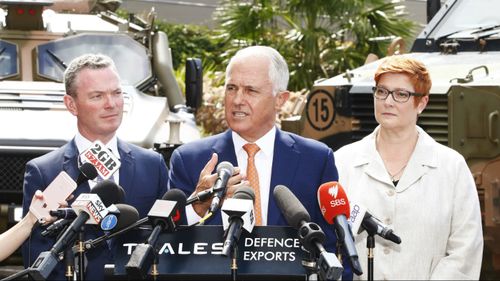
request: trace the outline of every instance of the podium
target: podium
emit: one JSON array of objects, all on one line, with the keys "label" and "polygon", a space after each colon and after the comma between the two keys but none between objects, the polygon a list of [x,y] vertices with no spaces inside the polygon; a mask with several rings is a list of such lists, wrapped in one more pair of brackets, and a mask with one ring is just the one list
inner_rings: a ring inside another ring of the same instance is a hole
[{"label": "podium", "polygon": [[[223,243],[223,226],[196,226],[183,231],[171,233],[162,233],[158,240],[157,247],[158,263],[157,267],[159,274],[156,279],[165,280],[231,280],[231,258],[221,255]],[[238,245],[238,280],[307,280],[306,271],[302,265],[302,260],[309,255],[301,249],[296,230],[290,227],[274,226],[262,226],[254,228],[252,233],[242,232]],[[136,245],[145,242],[151,231],[138,229],[133,231],[122,237],[116,238],[113,243],[114,265],[107,265],[106,274],[106,279],[119,280],[128,280],[125,267]]]}]

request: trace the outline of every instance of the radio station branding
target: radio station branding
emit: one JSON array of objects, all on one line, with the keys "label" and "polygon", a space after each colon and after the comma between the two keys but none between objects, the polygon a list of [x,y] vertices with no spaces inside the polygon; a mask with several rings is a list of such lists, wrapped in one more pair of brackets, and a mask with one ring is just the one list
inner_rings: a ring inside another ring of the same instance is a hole
[{"label": "radio station branding", "polygon": [[[334,208],[344,206],[347,204],[346,197],[343,193],[344,192],[337,182],[331,182],[331,185],[326,189],[320,189],[321,195],[318,192],[318,200],[320,207],[320,209],[323,215],[324,216],[327,211],[327,204],[329,204],[328,210],[332,210]],[[320,198],[329,199],[328,201],[324,200],[320,200]]]},{"label": "radio station branding", "polygon": [[332,200],[330,200],[330,206],[333,208],[339,206],[345,205],[346,203],[345,196],[341,196],[341,197],[339,200],[338,197],[337,199],[339,190],[338,183],[336,183],[333,185],[328,189],[328,193],[332,196]]},{"label": "radio station branding", "polygon": [[361,211],[360,206],[356,204],[353,204],[352,206],[350,215],[349,220],[352,224],[353,223],[355,222],[358,215]]},{"label": "radio station branding", "polygon": [[[296,252],[301,250],[301,245],[298,238],[281,238],[259,237],[243,237],[239,245],[239,249],[241,257],[244,261],[264,261],[283,262],[294,261],[298,258]],[[161,255],[186,256],[191,255],[222,255],[223,242],[212,243],[204,242],[195,242],[189,243],[185,242],[173,243],[167,242],[160,246],[157,254]],[[126,254],[131,255],[134,249],[139,244],[135,243],[124,243],[123,245],[126,249]]]},{"label": "radio station branding", "polygon": [[108,212],[107,208],[105,207],[103,203],[99,198],[97,194],[80,194],[71,206],[77,213],[84,212],[89,213],[90,217],[88,224],[99,224],[104,216],[106,216]]},{"label": "radio station branding", "polygon": [[116,227],[118,220],[117,216],[114,214],[108,214],[101,222],[101,229],[105,231],[108,231],[113,229]]},{"label": "radio station branding", "polygon": [[120,160],[100,141],[96,140],[91,147],[86,150],[80,155],[80,159],[84,162],[88,162],[92,164],[97,170],[102,179],[109,179],[116,170],[118,170],[121,164]]}]

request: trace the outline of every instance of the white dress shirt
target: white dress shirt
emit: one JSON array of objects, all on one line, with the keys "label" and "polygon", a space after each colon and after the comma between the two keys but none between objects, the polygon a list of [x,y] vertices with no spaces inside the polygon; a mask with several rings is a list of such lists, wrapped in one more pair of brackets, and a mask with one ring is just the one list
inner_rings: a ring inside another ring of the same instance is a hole
[{"label": "white dress shirt", "polygon": [[[255,164],[258,172],[260,189],[261,203],[262,224],[263,226],[267,225],[268,204],[270,193],[270,189],[275,140],[276,134],[276,128],[274,125],[273,128],[262,137],[255,142],[259,146],[260,150],[255,154]],[[232,137],[238,164],[241,173],[246,175],[247,161],[248,156],[243,147],[248,142],[236,133],[233,130]],[[185,208],[187,220],[189,225],[196,223],[201,219],[194,210],[191,204]]]},{"label": "white dress shirt", "polygon": [[[78,151],[80,155],[86,150],[91,147],[93,142],[92,142],[84,137],[78,132],[77,132],[75,136],[75,141]],[[117,139],[116,135],[106,144],[105,144],[107,148],[111,150],[114,155],[119,159],[120,159],[119,151],[117,145]],[[113,180],[118,186],[119,184],[119,170],[117,170],[113,175]],[[97,180],[89,180],[88,182],[91,189],[97,184]]]},{"label": "white dress shirt", "polygon": [[[261,210],[262,218],[262,225],[267,225],[268,204],[270,193],[270,189],[272,169],[276,131],[276,127],[274,127],[262,137],[255,142],[259,147],[260,149],[255,156],[255,166],[256,166],[259,178]],[[232,136],[236,156],[241,173],[246,175],[248,154],[243,148],[244,145],[249,143],[233,131]]]}]

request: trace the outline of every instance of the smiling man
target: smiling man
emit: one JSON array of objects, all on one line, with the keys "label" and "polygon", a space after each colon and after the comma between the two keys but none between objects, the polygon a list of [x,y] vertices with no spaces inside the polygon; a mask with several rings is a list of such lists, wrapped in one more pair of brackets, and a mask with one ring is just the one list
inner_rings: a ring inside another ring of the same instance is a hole
[{"label": "smiling man", "polygon": [[[167,189],[167,179],[168,173],[165,161],[160,154],[122,141],[116,136],[116,132],[120,125],[123,117],[124,95],[121,88],[120,78],[113,61],[107,56],[96,54],[87,54],[76,58],[71,62],[65,72],[64,79],[66,91],[64,102],[68,111],[76,117],[78,131],[73,139],[59,149],[34,159],[27,163],[24,179],[24,194],[23,209],[25,216],[28,212],[35,189],[45,189],[62,170],[66,172],[75,180],[79,173],[79,155],[90,147],[94,141],[99,140],[119,158],[121,163],[120,169],[113,176],[113,180],[123,188],[125,192],[125,203],[135,207],[139,212],[140,217],[145,217],[155,201],[161,198]],[[107,244],[103,243],[98,247],[87,252],[86,256],[88,261],[85,279],[104,280],[104,264],[112,263],[111,254]],[[29,240],[23,246],[23,258],[26,267],[30,266],[42,251],[49,250],[55,242],[54,238],[41,236],[41,228],[35,228]],[[75,199],[80,193],[88,193],[97,184],[93,180],[80,185],[73,194]],[[62,262],[50,275],[48,279],[65,280]],[[102,231],[86,226],[85,233],[85,240],[104,235]]]},{"label": "smiling man", "polygon": [[[338,176],[334,163],[332,150],[322,143],[279,130],[275,125],[276,115],[289,97],[287,86],[289,78],[288,67],[285,60],[275,49],[265,46],[252,46],[240,50],[230,61],[226,69],[225,92],[225,116],[230,129],[223,133],[183,145],[174,151],[171,160],[169,179],[169,188],[179,188],[189,195],[210,188],[218,177],[214,171],[219,161],[230,161],[236,168],[227,185],[226,198],[231,197],[236,187],[249,184],[255,192],[255,203],[256,225],[288,225],[271,194],[276,185],[285,185],[295,194],[310,213],[312,220],[320,225],[327,235],[327,249],[333,251],[335,240],[331,227],[327,226],[321,214],[317,200],[316,191],[322,183],[337,180]],[[189,223],[194,223],[207,213],[211,200],[206,200],[185,208]],[[209,224],[222,224],[220,212],[216,212]],[[344,277],[350,279],[350,270],[346,269]]]}]

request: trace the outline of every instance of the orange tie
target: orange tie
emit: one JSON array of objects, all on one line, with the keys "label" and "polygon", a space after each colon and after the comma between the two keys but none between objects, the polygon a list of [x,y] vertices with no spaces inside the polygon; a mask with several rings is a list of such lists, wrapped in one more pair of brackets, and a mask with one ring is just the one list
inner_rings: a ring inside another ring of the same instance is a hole
[{"label": "orange tie", "polygon": [[255,200],[254,204],[255,210],[255,225],[260,226],[262,225],[262,218],[261,209],[260,196],[259,179],[257,170],[255,165],[254,156],[260,149],[257,144],[250,143],[246,143],[243,147],[245,151],[246,151],[248,155],[247,168],[247,177],[250,183],[250,184],[254,191],[255,195]]}]

